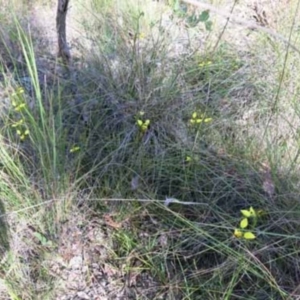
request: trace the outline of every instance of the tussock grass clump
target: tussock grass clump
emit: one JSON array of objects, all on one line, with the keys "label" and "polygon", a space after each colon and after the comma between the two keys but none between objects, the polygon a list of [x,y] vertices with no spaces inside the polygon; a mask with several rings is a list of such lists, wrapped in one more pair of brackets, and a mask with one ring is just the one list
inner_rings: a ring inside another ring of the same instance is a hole
[{"label": "tussock grass clump", "polygon": [[[161,293],[181,298],[183,294],[189,299],[204,297],[211,299],[253,297],[253,299],[270,296],[275,299],[284,298],[294,290],[284,287],[285,275],[278,275],[288,269],[281,269],[280,256],[294,258],[293,238],[297,225],[289,233],[282,228],[282,213],[297,209],[298,205],[292,197],[282,203],[276,203],[286,187],[276,184],[276,189],[272,189],[272,184],[277,181],[286,182],[285,172],[281,169],[265,167],[265,160],[269,153],[261,151],[257,156],[259,144],[248,131],[251,124],[243,121],[248,105],[253,109],[260,126],[268,120],[270,114],[265,114],[264,105],[259,98],[264,99],[264,88],[256,78],[251,78],[247,70],[248,62],[223,43],[217,52],[190,52],[174,57],[171,46],[165,44],[168,37],[162,34],[156,38],[152,30],[139,27],[140,20],[146,16],[141,11],[134,27],[138,29],[131,43],[123,44],[120,53],[117,48],[113,59],[101,51],[103,32],[98,36],[100,57],[98,70],[105,70],[106,78],[111,84],[99,84],[101,104],[110,107],[111,115],[103,114],[109,120],[96,123],[95,133],[100,144],[92,142],[101,154],[105,150],[110,153],[109,160],[101,161],[98,165],[92,160],[96,175],[96,181],[100,188],[105,186],[105,195],[123,199],[135,197],[142,200],[122,202],[121,214],[134,220],[130,228],[116,235],[120,249],[126,246],[128,239],[132,242],[129,250],[118,252],[125,259],[133,249],[139,249],[140,226],[151,233],[145,243],[153,244],[153,248],[139,252],[139,259],[147,270],[149,261],[154,275],[165,283]],[[238,241],[232,236],[240,210],[251,206],[264,211],[255,231],[257,238],[253,241]],[[212,121],[205,123],[204,119],[198,124],[190,124],[194,112],[211,117]],[[160,249],[154,259],[164,261],[164,269],[156,269],[149,252],[156,251],[150,249]],[[149,120],[149,128],[141,132],[136,120]],[[111,129],[109,139],[105,143],[103,130],[96,126],[100,124]],[[126,31],[116,25],[114,29],[114,39],[118,40]],[[151,223],[162,226],[164,233],[151,229]],[[166,199],[167,206],[156,205],[157,199]],[[297,270],[291,265],[294,283],[295,289]],[[140,30],[146,31],[146,41],[140,38]],[[161,235],[168,236],[166,244],[161,245]],[[242,94],[244,98],[241,104],[237,98]],[[242,133],[240,124],[248,126]],[[289,239],[290,246],[280,243]],[[147,64],[147,57],[152,57],[151,64]],[[159,61],[155,60],[157,53],[161,53]]]},{"label": "tussock grass clump", "polygon": [[[84,6],[90,20],[82,19],[90,45],[72,67],[70,79],[60,75],[47,86],[42,84],[34,42],[14,18],[18,43],[21,47],[25,67],[21,77],[16,66],[15,70],[2,69],[3,84],[6,89],[8,104],[2,118],[0,161],[2,214],[8,216],[3,224],[1,273],[6,292],[12,299],[33,299],[37,296],[46,299],[59,299],[61,291],[67,292],[61,281],[59,270],[70,270],[71,261],[85,261],[80,255],[85,247],[89,248],[86,265],[85,292],[98,278],[91,269],[100,266],[109,283],[105,293],[113,298],[120,294],[127,299],[291,299],[298,295],[299,244],[299,214],[297,161],[298,155],[296,133],[281,141],[275,140],[287,131],[296,132],[296,123],[289,121],[279,107],[289,107],[293,113],[293,120],[298,123],[297,86],[286,92],[283,78],[269,73],[264,83],[260,82],[263,57],[256,57],[252,50],[237,51],[228,41],[220,40],[216,49],[209,36],[214,34],[213,19],[208,12],[182,11],[178,7],[150,2],[138,4],[125,1],[119,4],[98,0]],[[288,56],[283,63],[280,59],[274,69],[291,76],[293,69],[287,67]],[[24,77],[29,79],[31,90],[24,87]],[[94,228],[100,232],[100,243],[94,236]],[[290,93],[294,95],[291,102],[282,100]],[[275,105],[270,105],[269,99],[275,99]],[[268,87],[275,80],[276,88]],[[199,40],[206,42],[199,48]],[[203,23],[211,20],[209,27]],[[79,241],[84,239],[84,248]]]}]

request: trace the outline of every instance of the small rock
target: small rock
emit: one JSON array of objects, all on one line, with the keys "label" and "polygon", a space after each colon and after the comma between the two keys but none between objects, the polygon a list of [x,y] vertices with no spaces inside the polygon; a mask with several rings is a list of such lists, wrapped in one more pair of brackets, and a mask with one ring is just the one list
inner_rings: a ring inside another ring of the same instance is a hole
[{"label": "small rock", "polygon": [[101,286],[98,286],[96,289],[96,293],[97,295],[101,295],[103,298],[103,300],[108,298],[104,298],[104,296],[107,294],[105,289]]},{"label": "small rock", "polygon": [[92,299],[84,292],[81,291],[77,293],[77,296],[81,299],[87,300]]},{"label": "small rock", "polygon": [[92,263],[92,268],[95,269],[100,269],[99,264],[95,263]]},{"label": "small rock", "polygon": [[66,271],[62,273],[61,278],[65,281],[67,281],[69,277],[69,273]]},{"label": "small rock", "polygon": [[81,256],[74,256],[69,262],[69,268],[73,270],[76,270],[77,268],[77,270],[82,268],[82,266],[83,260]]},{"label": "small rock", "polygon": [[86,283],[83,277],[72,273],[69,277],[67,282],[66,283],[66,287],[71,290],[77,290],[81,291],[85,289],[86,287]]},{"label": "small rock", "polygon": [[82,273],[88,273],[89,269],[89,267],[87,266],[83,266],[82,269]]}]

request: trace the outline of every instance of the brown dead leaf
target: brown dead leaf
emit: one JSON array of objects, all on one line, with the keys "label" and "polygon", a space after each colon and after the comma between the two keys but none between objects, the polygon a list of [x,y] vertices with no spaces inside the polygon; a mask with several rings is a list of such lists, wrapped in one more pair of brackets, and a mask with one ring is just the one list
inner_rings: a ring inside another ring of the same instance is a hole
[{"label": "brown dead leaf", "polygon": [[137,283],[137,279],[141,272],[139,271],[136,272],[132,271],[131,271],[129,275],[128,282],[128,284],[131,288],[131,286],[135,286]]},{"label": "brown dead leaf", "polygon": [[109,277],[111,277],[115,275],[120,276],[121,276],[121,272],[116,268],[115,268],[112,266],[108,264],[104,264],[104,267],[102,269],[105,274]]},{"label": "brown dead leaf", "polygon": [[112,218],[111,215],[107,214],[104,215],[104,220],[106,224],[107,225],[114,228],[115,229],[120,229],[122,227],[122,223],[115,222]]}]

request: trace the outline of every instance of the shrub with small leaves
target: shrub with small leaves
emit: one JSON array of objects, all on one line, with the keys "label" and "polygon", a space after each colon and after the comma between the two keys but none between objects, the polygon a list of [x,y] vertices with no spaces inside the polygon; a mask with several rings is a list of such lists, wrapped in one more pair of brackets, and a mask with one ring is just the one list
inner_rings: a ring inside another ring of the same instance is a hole
[{"label": "shrub with small leaves", "polygon": [[199,68],[203,68],[201,69],[205,68],[210,67],[208,66],[212,65],[212,61],[208,60],[204,60],[206,61],[203,61],[198,64]]},{"label": "shrub with small leaves", "polygon": [[150,121],[149,119],[145,119],[144,116],[145,114],[142,110],[138,115],[136,119],[136,123],[142,133],[144,133],[148,130],[150,125]]},{"label": "shrub with small leaves", "polygon": [[247,210],[241,210],[242,218],[239,224],[239,228],[235,228],[234,232],[234,236],[237,238],[243,238],[247,240],[252,240],[256,238],[255,234],[252,231],[248,230],[250,226],[250,229],[255,229],[257,222],[258,212],[257,212],[252,208],[254,207],[251,207]]},{"label": "shrub with small leaves", "polygon": [[11,98],[13,108],[14,106],[14,111],[19,112],[23,110],[26,106],[24,96],[24,89],[22,87],[18,87],[14,93],[12,93]]},{"label": "shrub with small leaves", "polygon": [[16,132],[17,134],[20,138],[21,141],[24,141],[25,139],[29,134],[30,133],[28,129],[22,129],[24,130],[19,129],[18,128]]},{"label": "shrub with small leaves", "polygon": [[195,111],[192,115],[192,118],[190,120],[190,124],[195,124],[208,123],[212,121],[212,118],[211,117],[207,117],[205,114],[199,114],[196,112]]},{"label": "shrub with small leaves", "polygon": [[13,109],[17,115],[21,115],[21,118],[17,121],[16,121],[10,126],[16,130],[16,133],[19,137],[21,141],[24,141],[26,138],[30,133],[29,129],[28,129],[24,118],[22,113],[26,106],[24,95],[24,90],[22,87],[18,87],[14,93],[12,93],[11,98]]}]

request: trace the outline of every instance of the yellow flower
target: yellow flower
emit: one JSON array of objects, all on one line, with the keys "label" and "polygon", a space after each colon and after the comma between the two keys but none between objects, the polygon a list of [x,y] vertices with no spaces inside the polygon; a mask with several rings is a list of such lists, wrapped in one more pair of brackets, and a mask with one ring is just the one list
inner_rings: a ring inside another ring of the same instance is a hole
[{"label": "yellow flower", "polygon": [[186,162],[189,162],[193,159],[189,156],[186,157]]}]

